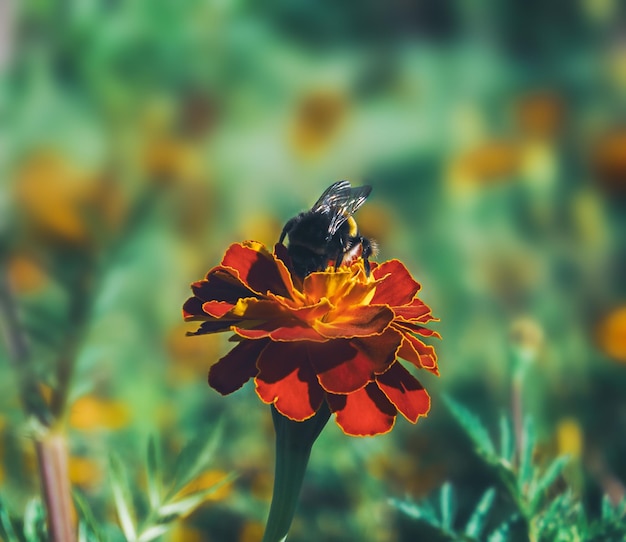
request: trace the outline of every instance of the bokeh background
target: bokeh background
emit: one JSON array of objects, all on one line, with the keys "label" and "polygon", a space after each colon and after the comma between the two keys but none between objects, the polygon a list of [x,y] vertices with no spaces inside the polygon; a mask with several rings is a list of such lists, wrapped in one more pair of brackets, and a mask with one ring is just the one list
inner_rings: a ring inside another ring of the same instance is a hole
[{"label": "bokeh background", "polygon": [[[447,393],[480,415],[487,427],[496,428],[499,415],[511,409],[513,361],[521,350],[533,358],[524,392],[524,410],[534,416],[545,455],[568,452],[576,459],[569,478],[593,511],[602,491],[622,495],[626,471],[626,127],[626,31],[623,4],[616,0],[500,2],[496,0],[357,2],[182,0],[88,1],[2,0],[0,4],[0,227],[3,258],[36,359],[36,370],[44,390],[58,386],[55,366],[69,344],[76,361],[66,417],[72,482],[87,498],[99,523],[116,524],[107,472],[109,451],[119,451],[140,491],[147,435],[158,434],[166,456],[174,458],[184,443],[222,419],[225,429],[211,467],[198,482],[208,484],[235,470],[240,476],[165,536],[166,540],[253,542],[260,539],[272,491],[273,433],[269,409],[258,402],[251,385],[224,399],[206,385],[207,368],[229,349],[225,337],[186,337],[180,313],[191,282],[202,277],[231,242],[252,238],[273,245],[286,219],[309,207],[329,184],[340,179],[373,186],[372,196],[356,216],[362,231],[380,244],[380,260],[400,257],[423,285],[422,296],[438,317],[440,379],[426,373],[421,380],[433,397],[431,415],[414,426],[400,419],[391,434],[371,439],[351,439],[330,423],[316,444],[291,537],[294,541],[413,541],[412,524],[389,505],[390,497],[424,497],[449,479],[460,489],[460,518],[488,485],[466,439],[447,413],[441,394]],[[0,350],[0,492],[17,514],[38,489],[33,447],[6,350]]]}]

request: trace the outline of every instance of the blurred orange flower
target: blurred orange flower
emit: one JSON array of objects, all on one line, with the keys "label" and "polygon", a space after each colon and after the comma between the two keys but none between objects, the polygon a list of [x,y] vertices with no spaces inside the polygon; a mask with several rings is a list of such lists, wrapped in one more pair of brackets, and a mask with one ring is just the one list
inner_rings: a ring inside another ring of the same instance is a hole
[{"label": "blurred orange flower", "polygon": [[[209,470],[196,477],[179,492],[178,496],[183,497],[208,489],[219,483],[228,476],[228,473],[220,470]],[[206,497],[206,501],[218,501],[226,498],[232,493],[232,482],[228,482],[220,487]]]},{"label": "blurred orange flower", "polygon": [[520,171],[522,160],[521,148],[513,142],[496,140],[482,145],[466,152],[454,160],[451,165],[451,177],[458,182],[479,185],[486,185],[493,184],[516,174]]},{"label": "blurred orange flower", "polygon": [[394,260],[372,265],[372,276],[367,276],[361,261],[335,269],[312,273],[303,279],[297,277],[284,247],[277,244],[273,255],[260,243],[250,241],[231,245],[219,266],[211,269],[205,279],[192,284],[193,295],[183,306],[185,320],[204,322],[194,334],[233,331],[236,346],[209,370],[209,384],[224,395],[234,392],[253,377],[257,393],[263,402],[273,405],[281,414],[295,421],[310,419],[326,401],[343,431],[350,435],[374,435],[391,431],[398,411],[413,423],[429,412],[430,399],[425,389],[397,359],[401,357],[416,367],[438,374],[437,359],[434,349],[416,336],[439,336],[422,325],[433,320],[430,308],[416,296],[420,287],[401,262]]},{"label": "blurred orange flower", "polygon": [[39,234],[57,241],[80,245],[91,242],[99,232],[97,228],[114,228],[120,220],[122,211],[120,195],[106,179],[96,172],[83,171],[59,154],[51,151],[42,151],[31,156],[21,169],[17,177],[16,194],[17,201],[30,227]]},{"label": "blurred orange flower", "polygon": [[622,362],[626,362],[626,305],[616,309],[606,316],[598,327],[597,334],[598,341],[601,348],[608,356]]},{"label": "blurred orange flower", "polygon": [[592,150],[592,166],[595,174],[599,182],[606,188],[611,191],[621,194],[626,193],[626,127],[620,127],[612,130],[599,138]]},{"label": "blurred orange flower", "polygon": [[87,488],[99,487],[102,481],[103,473],[103,467],[96,461],[87,457],[75,456],[70,456],[68,466],[70,480],[73,484]]},{"label": "blurred orange flower", "polygon": [[105,429],[114,430],[126,426],[130,421],[130,415],[128,407],[122,402],[98,398],[94,396],[83,396],[72,405],[69,416],[69,424],[76,429],[88,431]]},{"label": "blurred orange flower", "polygon": [[557,94],[553,92],[545,90],[531,93],[520,99],[517,105],[517,118],[519,126],[522,132],[528,136],[541,138],[550,137],[557,135],[563,124],[565,113],[565,105],[563,99]]},{"label": "blurred orange flower", "polygon": [[346,100],[341,94],[327,90],[314,92],[304,97],[299,105],[292,133],[292,141],[297,151],[304,155],[310,155],[319,152],[337,132],[345,116],[347,108]]}]

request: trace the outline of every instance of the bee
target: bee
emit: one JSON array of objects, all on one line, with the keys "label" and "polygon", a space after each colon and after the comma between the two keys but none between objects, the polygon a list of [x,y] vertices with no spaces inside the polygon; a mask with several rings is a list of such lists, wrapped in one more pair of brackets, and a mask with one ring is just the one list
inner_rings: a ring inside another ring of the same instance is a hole
[{"label": "bee", "polygon": [[352,215],[361,207],[371,192],[371,186],[365,186],[352,188],[349,181],[343,180],[334,183],[326,189],[310,210],[298,214],[286,223],[280,236],[279,243],[283,244],[285,237],[290,237],[287,251],[292,261],[296,274],[302,278],[313,272],[323,270],[333,263],[336,268],[343,264],[348,264],[360,257],[363,259],[365,270],[368,276],[370,272],[369,258],[377,252],[376,243],[360,235],[356,222]]}]

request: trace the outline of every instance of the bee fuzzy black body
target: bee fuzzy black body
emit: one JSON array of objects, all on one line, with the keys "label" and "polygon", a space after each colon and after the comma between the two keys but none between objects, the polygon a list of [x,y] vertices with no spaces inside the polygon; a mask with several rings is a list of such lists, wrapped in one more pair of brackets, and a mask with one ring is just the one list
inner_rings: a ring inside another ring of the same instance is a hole
[{"label": "bee fuzzy black body", "polygon": [[302,212],[285,223],[278,243],[283,243],[285,236],[289,236],[288,252],[292,260],[296,274],[302,278],[313,272],[326,269],[331,262],[337,267],[362,257],[367,275],[370,271],[369,258],[376,252],[374,243],[360,234],[355,220],[352,216],[365,201],[371,192],[371,186],[352,188],[348,181],[339,181],[330,186],[322,195],[309,211]]}]

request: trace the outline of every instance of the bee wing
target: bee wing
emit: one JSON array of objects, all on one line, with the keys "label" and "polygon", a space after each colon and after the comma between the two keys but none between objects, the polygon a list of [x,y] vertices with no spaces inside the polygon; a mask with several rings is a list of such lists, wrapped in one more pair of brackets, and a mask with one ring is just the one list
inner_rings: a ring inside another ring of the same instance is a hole
[{"label": "bee wing", "polygon": [[371,186],[365,186],[352,188],[349,181],[343,180],[335,183],[328,187],[312,208],[312,211],[331,215],[328,233],[331,235],[335,233],[344,222],[365,202],[371,191]]}]

